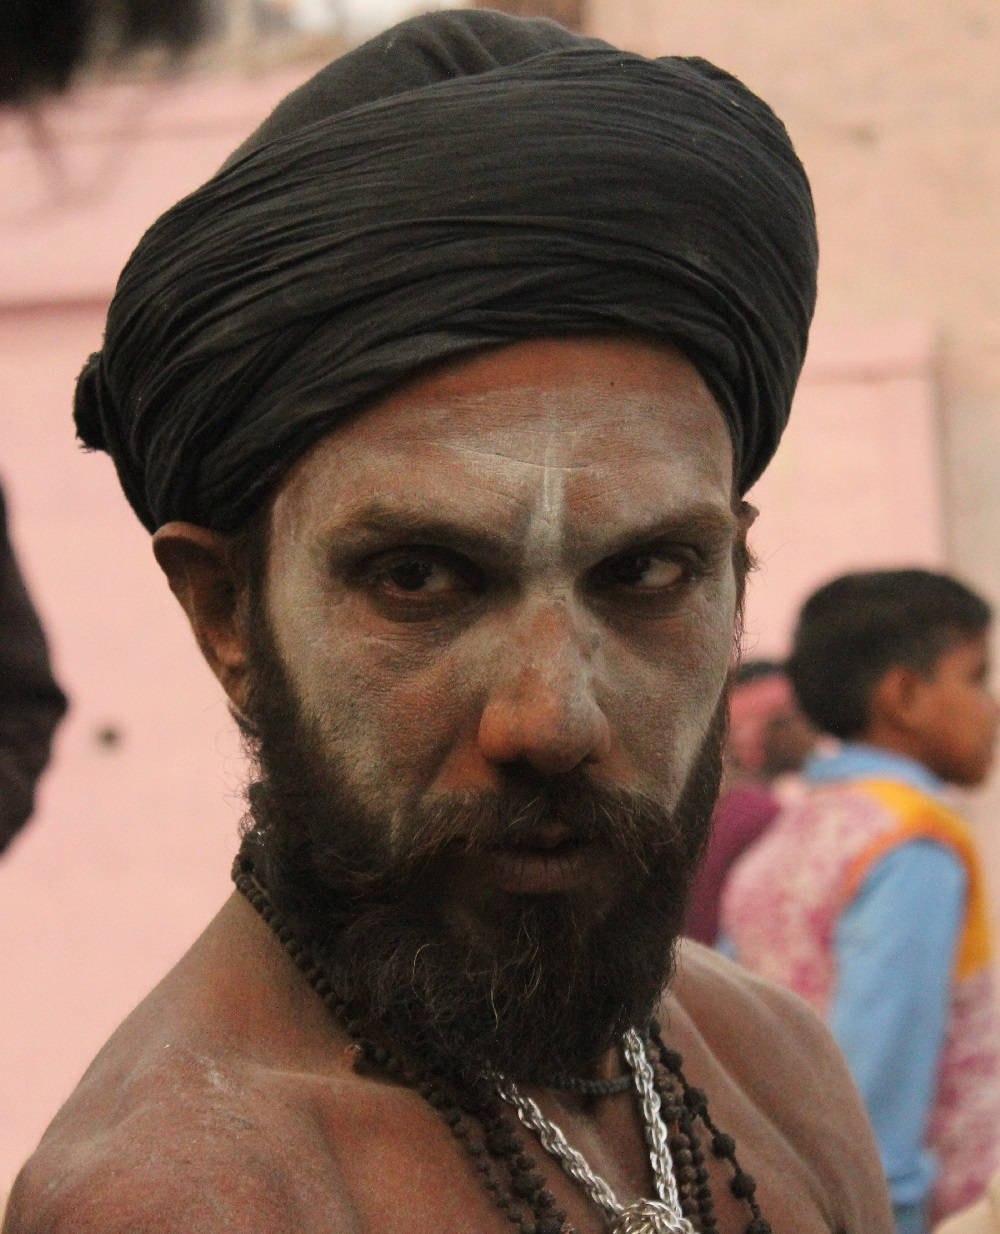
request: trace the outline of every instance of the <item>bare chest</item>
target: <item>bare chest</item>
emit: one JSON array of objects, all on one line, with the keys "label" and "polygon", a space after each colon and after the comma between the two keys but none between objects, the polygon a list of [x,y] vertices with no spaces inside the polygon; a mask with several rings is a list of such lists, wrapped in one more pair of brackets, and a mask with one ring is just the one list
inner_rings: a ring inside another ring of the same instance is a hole
[{"label": "bare chest", "polygon": [[[456,1135],[445,1118],[408,1094],[396,1102],[374,1093],[362,1108],[330,1110],[331,1175],[344,1188],[359,1234],[503,1234],[539,1226],[531,1201],[519,1193],[519,1182],[528,1171],[538,1171],[554,1201],[550,1216],[560,1214],[577,1234],[608,1234],[609,1218],[527,1130],[519,1129],[517,1153],[499,1156],[478,1151],[479,1136]],[[757,1144],[745,1135],[737,1153],[742,1167],[758,1180],[756,1197],[762,1214],[777,1234],[838,1234],[811,1188],[811,1178],[788,1150],[772,1142]],[[606,1179],[623,1205],[654,1192],[642,1131],[632,1134],[633,1119],[623,1118],[619,1135],[610,1138],[593,1127],[566,1127],[567,1137],[582,1151],[593,1171]],[[744,1234],[753,1216],[749,1203],[731,1193],[732,1164],[713,1155],[706,1137],[701,1137],[702,1187],[708,1187],[719,1234]]]}]

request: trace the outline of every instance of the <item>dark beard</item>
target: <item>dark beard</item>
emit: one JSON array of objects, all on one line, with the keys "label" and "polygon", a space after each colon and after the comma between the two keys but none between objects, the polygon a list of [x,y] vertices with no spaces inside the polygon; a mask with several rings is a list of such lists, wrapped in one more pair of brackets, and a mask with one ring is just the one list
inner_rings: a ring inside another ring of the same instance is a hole
[{"label": "dark beard", "polygon": [[[669,979],[691,878],[706,839],[719,782],[725,713],[721,702],[675,811],[667,811],[646,795],[601,786],[581,770],[546,778],[526,766],[510,767],[498,792],[449,794],[397,821],[391,853],[388,821],[373,815],[356,797],[346,776],[304,721],[284,668],[264,624],[255,623],[251,743],[260,775],[248,790],[251,820],[242,845],[277,908],[305,939],[337,990],[400,1049],[469,1076],[492,1068],[523,1081],[590,1069],[628,1026],[649,1020]],[[458,911],[449,894],[465,857],[531,835],[542,824],[561,824],[605,855],[612,885],[607,896],[479,894],[472,913]]]}]

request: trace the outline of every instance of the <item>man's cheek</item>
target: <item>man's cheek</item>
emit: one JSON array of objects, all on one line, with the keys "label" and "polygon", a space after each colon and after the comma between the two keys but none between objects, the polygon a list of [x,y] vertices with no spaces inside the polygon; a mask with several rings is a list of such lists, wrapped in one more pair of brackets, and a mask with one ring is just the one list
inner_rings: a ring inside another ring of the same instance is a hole
[{"label": "man's cheek", "polygon": [[704,742],[722,695],[729,660],[727,643],[721,637],[713,647],[702,646],[700,654],[680,659],[675,657],[666,665],[627,663],[620,661],[612,668],[617,674],[616,690],[604,704],[615,738],[642,774],[653,777],[672,807],[683,786],[692,765]]}]

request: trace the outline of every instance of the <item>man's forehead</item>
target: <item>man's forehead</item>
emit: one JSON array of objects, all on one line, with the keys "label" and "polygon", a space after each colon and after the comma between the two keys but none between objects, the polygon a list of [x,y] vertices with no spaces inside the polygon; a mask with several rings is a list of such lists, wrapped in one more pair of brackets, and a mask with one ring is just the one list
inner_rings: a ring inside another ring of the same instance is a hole
[{"label": "man's forehead", "polygon": [[623,339],[535,339],[475,354],[447,364],[406,384],[333,430],[321,442],[316,454],[339,452],[343,456],[438,444],[445,449],[476,449],[500,438],[525,447],[528,462],[541,454],[551,460],[561,453],[560,445],[598,448],[608,435],[619,435],[625,420],[637,447],[654,448],[666,438],[730,458],[733,450],[721,411],[694,366],[670,346]]},{"label": "man's forehead", "polygon": [[642,521],[662,516],[664,508],[712,504],[727,509],[732,485],[733,451],[725,420],[694,368],[669,348],[622,340],[537,340],[486,353],[413,382],[327,435],[293,471],[275,501],[275,525],[364,519],[374,497],[382,499],[380,509],[425,511],[429,508],[481,510],[484,517],[516,518],[525,512],[550,520],[574,501],[606,519],[622,501],[630,508],[622,514]]}]

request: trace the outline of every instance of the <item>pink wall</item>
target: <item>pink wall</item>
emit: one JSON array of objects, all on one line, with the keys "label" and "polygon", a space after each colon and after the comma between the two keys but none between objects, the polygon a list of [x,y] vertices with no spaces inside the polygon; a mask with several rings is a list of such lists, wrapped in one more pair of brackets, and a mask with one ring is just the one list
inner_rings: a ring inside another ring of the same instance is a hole
[{"label": "pink wall", "polygon": [[[4,1012],[0,1022],[0,1194],[108,1032],[191,941],[225,895],[239,816],[242,761],[224,705],[153,562],[146,535],[126,507],[107,458],[82,454],[72,440],[69,413],[73,379],[87,353],[99,344],[103,304],[125,255],[154,214],[209,173],[302,71],[253,80],[191,81],[145,90],[136,87],[82,96],[53,112],[59,175],[27,147],[23,126],[9,117],[0,122],[0,470],[9,493],[15,542],[50,634],[57,670],[73,701],[32,825],[0,865],[0,936],[5,941]],[[829,330],[816,338],[792,427],[776,464],[755,495],[763,510],[755,540],[764,566],[752,586],[748,626],[755,651],[781,652],[794,605],[814,582],[846,566],[895,560],[938,561],[942,552],[929,339],[918,326],[876,331]],[[110,746],[100,736],[109,727],[121,736]]]},{"label": "pink wall", "polygon": [[[53,160],[39,155],[19,117],[0,114],[0,473],[9,496],[13,539],[49,634],[57,671],[73,702],[31,826],[0,864],[0,936],[4,941],[4,1013],[0,1021],[0,1195],[89,1060],[121,1018],[195,936],[228,891],[228,874],[241,808],[242,760],[224,704],[153,561],[147,535],[126,507],[107,457],[85,455],[74,442],[70,417],[73,382],[86,355],[100,344],[104,310],[120,268],[144,228],[160,211],[205,178],[286,91],[306,74],[304,70],[257,79],[201,80],[84,93],[54,107],[46,119],[55,142]],[[100,739],[109,727],[121,736],[115,745]]]},{"label": "pink wall", "polygon": [[751,539],[760,567],[750,582],[745,633],[746,653],[781,657],[787,650],[794,617],[805,596],[821,581],[845,570],[915,564],[942,568],[946,556],[931,333],[923,326],[903,323],[889,328],[815,328],[789,426],[774,461],[748,497],[761,511]]}]

